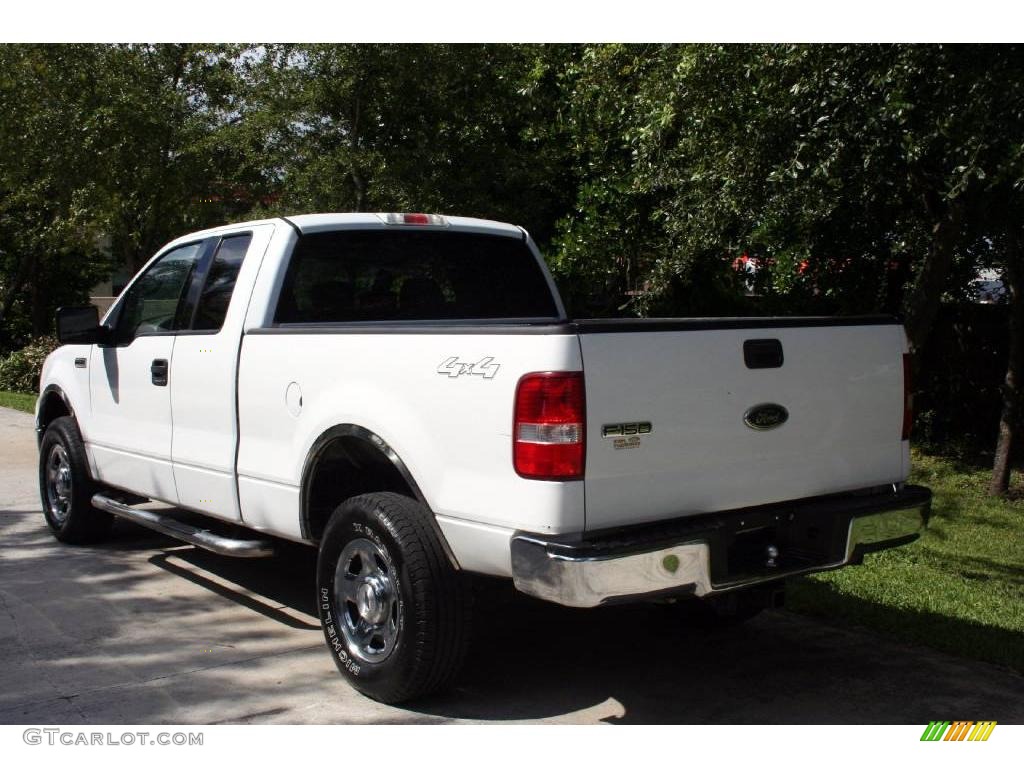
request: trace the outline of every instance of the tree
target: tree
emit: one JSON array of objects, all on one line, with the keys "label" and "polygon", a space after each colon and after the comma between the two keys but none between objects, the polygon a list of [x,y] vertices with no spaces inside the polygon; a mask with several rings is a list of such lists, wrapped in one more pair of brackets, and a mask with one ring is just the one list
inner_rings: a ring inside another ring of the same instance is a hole
[{"label": "tree", "polygon": [[1004,255],[1003,281],[1008,293],[1010,306],[1009,321],[1010,327],[1007,365],[1002,390],[1002,407],[993,463],[993,472],[989,487],[990,494],[1000,496],[1009,491],[1012,455],[1021,424],[1022,389],[1024,383],[1024,302],[1024,255],[1021,251],[1022,234],[1019,230],[1006,233],[1002,251]]},{"label": "tree", "polygon": [[266,47],[248,69],[254,85],[245,118],[259,120],[265,128],[267,161],[274,170],[279,198],[266,210],[277,212],[320,210],[428,210],[518,221],[531,228],[542,241],[550,236],[553,222],[564,209],[563,169],[544,140],[544,129],[555,113],[554,90],[547,67],[554,49],[534,46],[447,45],[314,45]]},{"label": "tree", "polygon": [[95,169],[95,158],[80,150],[84,123],[95,104],[88,79],[97,59],[96,50],[88,46],[0,45],[0,175],[0,347],[44,333],[49,327],[51,311],[55,303],[80,297],[104,270],[96,248],[97,229],[93,226],[86,202]]},{"label": "tree", "polygon": [[253,209],[262,177],[262,158],[246,154],[235,105],[241,91],[236,62],[245,49],[227,46],[75,45],[14,45],[0,47],[0,210],[0,320],[5,345],[49,330],[56,305],[83,302],[89,290],[112,266],[99,247],[102,239],[109,243],[116,263],[123,264],[131,274],[166,241],[182,232],[218,223]]},{"label": "tree", "polygon": [[620,260],[634,265],[632,281],[645,285],[646,301],[631,303],[641,313],[699,271],[702,279],[746,253],[763,263],[760,292],[781,296],[793,310],[825,298],[834,310],[905,310],[912,341],[924,346],[939,298],[970,271],[956,262],[975,258],[983,234],[968,223],[977,220],[990,187],[980,183],[991,147],[1011,140],[1014,126],[998,127],[991,101],[998,79],[1021,67],[1017,49],[980,46],[615,46],[591,46],[567,66],[566,110],[576,156],[577,210],[562,223],[558,261],[568,269],[589,254],[611,251],[634,254]]},{"label": "tree", "polygon": [[110,238],[115,260],[133,272],[163,244],[182,233],[236,219],[257,207],[269,188],[264,155],[252,152],[251,136],[243,122],[246,90],[243,78],[244,57],[251,52],[246,46],[180,44],[101,46],[100,67],[94,76],[103,93],[102,101],[89,117],[91,150],[102,162],[92,209]]}]

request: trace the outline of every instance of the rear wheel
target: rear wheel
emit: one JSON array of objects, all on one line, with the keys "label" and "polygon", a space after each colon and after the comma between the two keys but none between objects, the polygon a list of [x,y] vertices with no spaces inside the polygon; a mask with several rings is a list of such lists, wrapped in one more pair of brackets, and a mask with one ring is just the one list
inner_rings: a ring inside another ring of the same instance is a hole
[{"label": "rear wheel", "polygon": [[39,472],[40,494],[45,519],[55,537],[64,543],[88,543],[103,540],[111,529],[113,518],[110,514],[92,507],[91,498],[95,490],[95,485],[90,475],[84,444],[76,423],[72,417],[65,416],[54,420],[48,427],[41,442]]},{"label": "rear wheel", "polygon": [[349,499],[335,510],[323,534],[317,568],[318,605],[325,638],[339,671],[353,687],[370,697],[389,704],[424,696],[453,682],[468,648],[470,597],[464,578],[451,566],[424,507],[408,497],[392,493],[372,493]]}]

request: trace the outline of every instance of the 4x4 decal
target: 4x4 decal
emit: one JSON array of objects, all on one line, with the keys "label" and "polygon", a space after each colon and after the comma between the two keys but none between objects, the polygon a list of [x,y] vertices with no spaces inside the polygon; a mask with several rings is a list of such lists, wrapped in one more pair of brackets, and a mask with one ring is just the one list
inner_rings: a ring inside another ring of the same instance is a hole
[{"label": "4x4 decal", "polygon": [[436,369],[438,373],[453,378],[465,375],[474,375],[489,379],[494,378],[500,368],[500,364],[494,363],[494,357],[485,357],[476,362],[461,362],[457,356],[446,358]]}]

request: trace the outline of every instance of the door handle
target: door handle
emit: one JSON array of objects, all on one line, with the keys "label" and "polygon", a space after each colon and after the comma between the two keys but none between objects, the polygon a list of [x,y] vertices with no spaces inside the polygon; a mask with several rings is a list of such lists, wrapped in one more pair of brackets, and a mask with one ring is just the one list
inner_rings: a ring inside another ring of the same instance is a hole
[{"label": "door handle", "polygon": [[151,379],[153,385],[160,386],[167,386],[168,382],[168,361],[165,359],[154,359],[151,365]]}]

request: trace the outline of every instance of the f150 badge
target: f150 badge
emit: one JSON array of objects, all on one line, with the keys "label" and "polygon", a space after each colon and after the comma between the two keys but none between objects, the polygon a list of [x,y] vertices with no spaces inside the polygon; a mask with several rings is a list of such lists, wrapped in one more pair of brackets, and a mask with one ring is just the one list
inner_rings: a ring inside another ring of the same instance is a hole
[{"label": "f150 badge", "polygon": [[652,433],[652,424],[648,422],[630,422],[626,423],[606,424],[602,426],[602,438],[613,438],[613,446],[615,450],[639,448],[641,444],[641,435],[646,435]]},{"label": "f150 badge", "polygon": [[463,362],[454,356],[446,359],[437,367],[437,373],[453,378],[465,375],[481,376],[486,379],[494,378],[500,368],[500,364],[494,363],[494,357],[485,357],[476,362]]}]

